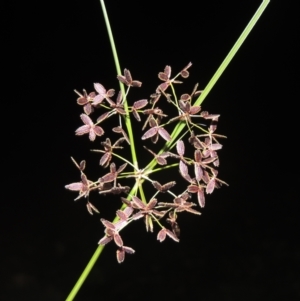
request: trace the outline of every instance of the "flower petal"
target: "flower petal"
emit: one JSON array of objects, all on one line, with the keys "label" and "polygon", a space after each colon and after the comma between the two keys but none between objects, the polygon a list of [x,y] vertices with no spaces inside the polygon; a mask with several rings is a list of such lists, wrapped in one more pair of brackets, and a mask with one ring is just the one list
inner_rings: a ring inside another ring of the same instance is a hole
[{"label": "flower petal", "polygon": [[165,240],[166,236],[166,229],[164,228],[160,230],[157,236],[157,240],[160,240],[158,241],[163,242]]},{"label": "flower petal", "polygon": [[185,152],[185,148],[184,143],[182,140],[179,140],[176,145],[177,153],[181,156],[183,156]]},{"label": "flower petal", "polygon": [[167,131],[163,128],[159,128],[158,131],[159,135],[164,139],[167,141],[170,141],[171,139],[171,137]]},{"label": "flower petal", "polygon": [[94,141],[96,137],[96,135],[94,129],[90,129],[89,136],[90,141]]},{"label": "flower petal", "polygon": [[90,126],[88,125],[84,125],[80,127],[75,131],[76,136],[77,135],[82,135],[86,134],[90,132]]},{"label": "flower petal", "polygon": [[120,237],[119,233],[115,233],[114,236],[114,240],[117,246],[122,247],[123,246],[123,242],[121,236]]},{"label": "flower petal", "polygon": [[80,117],[82,120],[84,124],[91,126],[93,125],[93,122],[89,116],[85,114],[81,114]]},{"label": "flower petal", "polygon": [[103,238],[101,238],[99,242],[98,243],[98,244],[103,245],[105,245],[110,242],[113,238],[114,237],[108,236],[105,235]]},{"label": "flower petal", "polygon": [[118,249],[116,253],[118,263],[122,263],[124,261],[125,257],[125,252],[123,248],[119,249]]},{"label": "flower petal", "polygon": [[178,242],[179,242],[179,240],[173,232],[167,229],[166,230],[166,234],[175,241]]},{"label": "flower petal", "polygon": [[158,130],[157,127],[152,127],[154,128],[151,128],[147,131],[145,132],[141,139],[144,140],[152,137],[156,134]]},{"label": "flower petal", "polygon": [[98,136],[102,136],[104,134],[104,130],[99,126],[95,126],[93,130],[94,130],[95,134]]},{"label": "flower petal", "polygon": [[70,183],[72,184],[65,185],[65,188],[73,191],[79,191],[81,190],[83,186],[82,182],[78,182],[74,183]]},{"label": "flower petal", "polygon": [[200,188],[197,193],[198,201],[201,208],[203,208],[205,205],[205,198],[203,189],[200,190]]}]

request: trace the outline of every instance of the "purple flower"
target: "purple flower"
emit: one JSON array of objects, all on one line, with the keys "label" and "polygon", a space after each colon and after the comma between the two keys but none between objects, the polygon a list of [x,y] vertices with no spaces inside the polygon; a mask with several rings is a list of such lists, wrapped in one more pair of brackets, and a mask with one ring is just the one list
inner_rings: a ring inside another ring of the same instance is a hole
[{"label": "purple flower", "polygon": [[86,90],[83,90],[83,95],[78,92],[79,91],[74,90],[77,95],[79,95],[79,97],[77,100],[77,102],[78,104],[83,106],[84,112],[88,115],[92,113],[93,112],[93,108],[91,104],[96,94],[93,92],[87,94]]},{"label": "purple flower", "polygon": [[79,198],[88,196],[90,190],[89,187],[89,182],[87,179],[86,175],[83,172],[81,175],[81,182],[72,183],[64,186],[66,187],[64,188],[74,191],[79,191],[79,196],[74,200],[78,200]]},{"label": "purple flower", "polygon": [[97,105],[101,104],[104,99],[108,100],[111,97],[115,94],[115,90],[111,89],[107,91],[106,90],[103,85],[102,85],[99,83],[94,83],[94,87],[95,89],[98,93],[93,99],[93,106],[97,106]]},{"label": "purple flower", "polygon": [[129,247],[123,246],[119,249],[118,248],[116,255],[117,253],[117,259],[118,263],[122,263],[124,261],[125,257],[125,253],[132,254],[136,253],[135,252],[135,250]]},{"label": "purple flower", "polygon": [[114,241],[118,247],[122,247],[123,246],[123,242],[121,237],[119,234],[118,230],[114,224],[102,218],[101,221],[105,227],[105,236],[97,243],[103,245],[104,245],[111,241],[111,240],[115,240]]},{"label": "purple flower", "polygon": [[82,120],[85,125],[84,125],[80,127],[75,131],[76,135],[81,135],[89,133],[89,139],[92,141],[94,141],[96,137],[97,136],[101,136],[104,134],[104,130],[101,127],[94,124],[90,117],[85,114],[81,114],[80,116]]},{"label": "purple flower", "polygon": [[166,236],[167,235],[174,240],[174,241],[179,242],[179,240],[173,232],[165,228],[162,228],[159,232],[157,236],[157,239],[161,242],[165,240]]},{"label": "purple flower", "polygon": [[158,211],[154,209],[156,205],[157,201],[157,200],[153,198],[148,202],[150,203],[144,204],[138,197],[134,196],[132,198],[132,207],[135,209],[140,209],[137,213],[132,216],[133,220],[136,220],[141,218],[144,217],[145,222],[146,226],[146,230],[148,233],[149,229],[152,233],[153,231],[153,224],[151,215],[153,214],[154,215],[158,217],[162,217],[165,213]]},{"label": "purple flower", "polygon": [[128,86],[137,87],[141,87],[142,83],[140,81],[134,80],[132,78],[130,71],[128,69],[124,69],[124,75],[118,75],[117,78],[119,81]]},{"label": "purple flower", "polygon": [[191,202],[187,202],[188,198],[189,200],[189,194],[187,193],[185,193],[177,197],[173,200],[173,203],[165,203],[161,202],[157,204],[166,207],[175,208],[173,209],[177,212],[181,212],[186,211],[194,214],[201,215],[201,213],[200,212],[195,210],[192,208],[190,207],[196,206],[196,204]]}]

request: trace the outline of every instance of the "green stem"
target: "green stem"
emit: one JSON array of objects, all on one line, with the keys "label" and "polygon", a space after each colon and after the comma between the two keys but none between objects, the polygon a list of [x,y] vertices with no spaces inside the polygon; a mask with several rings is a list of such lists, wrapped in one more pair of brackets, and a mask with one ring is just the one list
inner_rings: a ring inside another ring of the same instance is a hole
[{"label": "green stem", "polygon": [[[128,131],[129,141],[130,139],[130,145],[132,157],[132,161],[136,168],[137,170],[138,168],[138,162],[136,152],[135,150],[134,137],[129,113],[128,104],[126,100],[126,96],[125,92],[124,85],[119,81],[121,91],[122,91],[124,102],[124,110],[126,111],[125,124]],[[101,5],[108,34],[110,43],[112,50],[114,61],[118,76],[122,74],[118,57],[112,32],[109,20],[104,2],[104,0],[100,0]]]},{"label": "green stem", "polygon": [[225,58],[222,63],[213,76],[203,91],[194,104],[195,105],[201,105],[201,104],[209,93],[215,84],[226,68],[245,40],[262,14],[268,4],[269,4],[270,0],[263,0],[262,4],[260,6],[238,39],[228,54]]},{"label": "green stem", "polygon": [[103,245],[99,245],[93,255],[89,262],[82,273],[80,277],[76,283],[72,290],[66,299],[66,301],[72,301],[75,297],[82,285],[86,279],[97,260],[104,248],[104,246]]}]

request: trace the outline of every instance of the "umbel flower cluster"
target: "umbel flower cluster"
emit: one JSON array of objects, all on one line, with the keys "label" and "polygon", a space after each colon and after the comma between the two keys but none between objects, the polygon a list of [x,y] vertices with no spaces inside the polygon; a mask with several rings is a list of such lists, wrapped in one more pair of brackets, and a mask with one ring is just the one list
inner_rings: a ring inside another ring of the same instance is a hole
[{"label": "umbel flower cluster", "polygon": [[[72,158],[80,173],[80,181],[64,186],[68,189],[79,193],[75,200],[85,198],[88,213],[99,213],[96,206],[89,201],[89,194],[94,191],[102,195],[120,195],[120,208],[116,213],[115,221],[111,221],[101,218],[101,222],[104,226],[104,235],[98,243],[104,245],[113,240],[117,247],[117,259],[119,263],[123,262],[126,253],[131,254],[135,252],[132,248],[125,246],[120,234],[121,230],[137,220],[143,219],[147,231],[153,232],[154,228],[158,228],[157,238],[161,243],[167,236],[178,243],[180,235],[180,229],[178,223],[178,214],[182,212],[200,215],[198,207],[203,208],[205,204],[205,194],[210,194],[217,188],[226,183],[218,178],[219,157],[217,151],[223,147],[217,139],[226,137],[216,134],[217,123],[220,115],[210,114],[206,111],[202,111],[200,106],[192,104],[201,92],[196,86],[190,94],[185,93],[178,97],[175,91],[175,86],[183,82],[177,79],[183,79],[188,78],[191,62],[171,79],[171,67],[167,66],[157,75],[161,81],[153,94],[147,99],[130,100],[128,94],[131,88],[141,87],[142,83],[133,79],[129,70],[125,69],[123,75],[118,75],[117,79],[128,88],[124,94],[120,91],[117,95],[113,89],[106,90],[99,82],[94,84],[95,92],[87,93],[84,89],[82,94],[75,90],[78,96],[77,103],[84,108],[80,117],[83,123],[74,133],[79,136],[87,134],[92,142],[101,136],[100,149],[92,150],[100,154],[99,162],[102,173],[98,179],[94,180],[89,179],[85,173],[86,161],[78,163]],[[134,141],[143,144],[143,159],[150,155],[150,163],[140,168],[135,149]],[[163,183],[158,181],[156,175],[165,170],[167,180]],[[133,121],[140,126],[142,133],[133,130],[131,125]],[[153,192],[151,196],[146,197],[143,190],[147,184],[147,191],[151,188]],[[176,181],[180,181],[185,184],[180,191],[176,190]],[[112,131],[120,136],[116,141],[111,141]],[[131,154],[130,158],[123,155],[130,153],[125,148],[130,148]],[[159,108],[158,104],[165,109]]]}]

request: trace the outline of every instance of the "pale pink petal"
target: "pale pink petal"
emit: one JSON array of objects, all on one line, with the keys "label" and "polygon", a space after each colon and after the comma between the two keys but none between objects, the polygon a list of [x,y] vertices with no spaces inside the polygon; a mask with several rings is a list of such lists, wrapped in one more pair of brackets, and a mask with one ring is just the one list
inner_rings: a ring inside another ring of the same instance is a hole
[{"label": "pale pink petal", "polygon": [[180,159],[179,165],[179,169],[181,176],[189,182],[191,181],[191,178],[188,173],[188,168],[186,164],[182,161]]},{"label": "pale pink petal", "polygon": [[165,82],[161,84],[160,84],[157,89],[156,91],[160,93],[161,91],[165,91],[169,86],[171,84],[169,82]]},{"label": "pale pink petal", "polygon": [[122,248],[126,253],[130,254],[134,254],[135,252],[135,250],[129,247],[125,246],[122,247]]},{"label": "pale pink petal", "polygon": [[220,144],[214,143],[216,144],[212,144],[210,147],[211,150],[218,150],[222,148],[222,145]]},{"label": "pale pink petal", "polygon": [[99,126],[95,126],[94,129],[95,134],[98,136],[102,136],[104,134],[104,130]]},{"label": "pale pink petal", "polygon": [[164,70],[164,72],[169,79],[171,75],[171,67],[167,65]]},{"label": "pale pink petal", "polygon": [[140,122],[141,120],[141,119],[137,111],[133,109],[132,113],[136,120]]},{"label": "pale pink petal", "polygon": [[150,209],[154,208],[157,202],[157,199],[151,199],[149,203],[147,205],[148,209]]},{"label": "pale pink petal", "polygon": [[195,162],[194,166],[194,170],[197,181],[200,181],[203,175],[203,173],[202,169],[199,164],[196,164]]},{"label": "pale pink petal", "polygon": [[117,78],[121,83],[122,81],[122,83],[127,85],[128,84],[126,78],[122,75],[118,75]]},{"label": "pale pink petal", "polygon": [[93,125],[93,123],[91,119],[88,115],[84,114],[81,114],[80,117],[82,120],[84,124],[91,126]]},{"label": "pale pink petal", "polygon": [[99,94],[95,96],[93,100],[93,106],[97,106],[97,105],[101,104],[104,98],[104,96]]},{"label": "pale pink petal", "polygon": [[203,189],[200,190],[199,189],[197,195],[199,204],[202,209],[205,205],[205,198]]},{"label": "pale pink petal", "polygon": [[100,165],[103,166],[111,160],[111,155],[110,153],[107,153],[103,154],[103,155],[100,160]]},{"label": "pale pink petal", "polygon": [[140,211],[138,212],[132,216],[133,221],[134,220],[137,220],[143,217],[145,215]]},{"label": "pale pink petal", "polygon": [[179,242],[179,240],[173,232],[167,229],[166,230],[166,234],[175,241],[178,242]]},{"label": "pale pink petal", "polygon": [[85,114],[89,115],[93,112],[93,108],[89,102],[88,104],[87,104],[83,107]]},{"label": "pale pink petal", "polygon": [[109,89],[106,94],[106,98],[109,97],[110,97],[114,96],[115,92],[115,90],[113,89]]},{"label": "pale pink petal", "polygon": [[164,139],[167,141],[170,141],[171,139],[171,137],[167,131],[163,128],[159,128],[158,131],[159,135]]},{"label": "pale pink petal", "polygon": [[87,209],[91,215],[93,215],[93,211],[97,213],[101,213],[99,211],[92,203],[89,202],[86,204],[87,208]]},{"label": "pale pink petal", "polygon": [[83,173],[82,172],[81,177],[82,182],[84,185],[88,185],[88,181],[86,175]]},{"label": "pale pink petal", "polygon": [[127,218],[132,214],[133,210],[133,208],[131,207],[127,207],[122,211],[126,214]]},{"label": "pale pink petal", "polygon": [[197,193],[199,191],[199,187],[195,185],[189,185],[188,188],[188,192],[193,193]]},{"label": "pale pink petal", "polygon": [[122,211],[121,210],[117,210],[116,214],[117,214],[118,217],[122,220],[126,220],[127,219],[127,215]]},{"label": "pale pink petal", "polygon": [[142,82],[135,80],[133,82],[132,80],[131,86],[134,87],[141,87],[142,83]]},{"label": "pale pink petal", "polygon": [[82,135],[86,134],[90,132],[90,126],[88,125],[84,125],[80,127],[75,131],[76,136],[77,135]]},{"label": "pale pink petal", "polygon": [[80,163],[79,168],[82,172],[85,168],[86,166],[86,161],[84,160],[83,159]]},{"label": "pale pink petal", "polygon": [[117,233],[115,233],[114,238],[114,240],[117,246],[122,247],[123,246],[123,242],[121,236]]},{"label": "pale pink petal", "polygon": [[82,182],[78,182],[76,183],[72,183],[68,185],[65,185],[65,188],[73,191],[79,191],[81,190],[83,186]]},{"label": "pale pink petal", "polygon": [[90,141],[94,141],[96,137],[96,135],[94,131],[95,130],[91,128],[89,132],[89,137]]},{"label": "pale pink petal", "polygon": [[101,221],[106,228],[113,230],[115,230],[115,225],[112,223],[102,218],[100,221]]},{"label": "pale pink petal", "polygon": [[125,253],[124,249],[120,248],[122,249],[118,249],[116,253],[118,263],[122,263],[124,261],[125,257]]},{"label": "pale pink petal", "polygon": [[109,173],[100,178],[101,182],[104,183],[109,183],[115,180],[116,176],[114,173]]},{"label": "pale pink petal", "polygon": [[167,160],[164,158],[160,156],[158,156],[157,155],[156,160],[159,165],[166,165],[167,164]]},{"label": "pale pink petal", "polygon": [[161,242],[165,240],[166,236],[166,229],[164,228],[160,230],[157,236],[157,240],[159,240]]},{"label": "pale pink petal", "polygon": [[102,84],[98,83],[94,83],[94,87],[95,89],[98,93],[99,94],[103,96],[106,94],[106,90]]},{"label": "pale pink petal", "polygon": [[114,237],[109,236],[109,237],[105,235],[103,238],[101,238],[99,242],[98,243],[98,244],[103,245],[105,245],[110,242],[113,238]]},{"label": "pale pink petal", "polygon": [[201,109],[201,107],[199,106],[193,106],[192,108],[191,106],[189,113],[192,115],[194,115],[198,113]]},{"label": "pale pink petal", "polygon": [[147,99],[144,99],[134,102],[133,106],[136,110],[140,109],[144,107],[148,104],[148,100]]},{"label": "pale pink petal", "polygon": [[130,85],[132,81],[132,77],[130,71],[128,69],[124,69],[124,75],[126,79],[126,80]]},{"label": "pale pink petal", "polygon": [[132,199],[132,201],[138,208],[143,209],[147,206],[138,198],[139,197],[133,196]]},{"label": "pale pink petal", "polygon": [[[184,208],[185,211],[186,209],[186,211],[197,215],[201,215],[202,214],[198,211],[188,207]],[[178,211],[177,209],[176,211]]]},{"label": "pale pink petal", "polygon": [[206,189],[206,193],[209,194],[211,194],[213,191],[215,187],[215,179],[210,179],[210,180],[207,185]]},{"label": "pale pink petal", "polygon": [[154,136],[157,132],[158,131],[157,127],[152,127],[154,128],[151,128],[147,131],[145,132],[141,139],[144,140]]},{"label": "pale pink petal", "polygon": [[119,231],[125,227],[128,223],[126,220],[120,220],[114,224],[117,232],[118,231]]},{"label": "pale pink petal", "polygon": [[185,151],[185,149],[184,142],[181,140],[179,140],[176,145],[177,153],[181,156],[183,156]]}]

